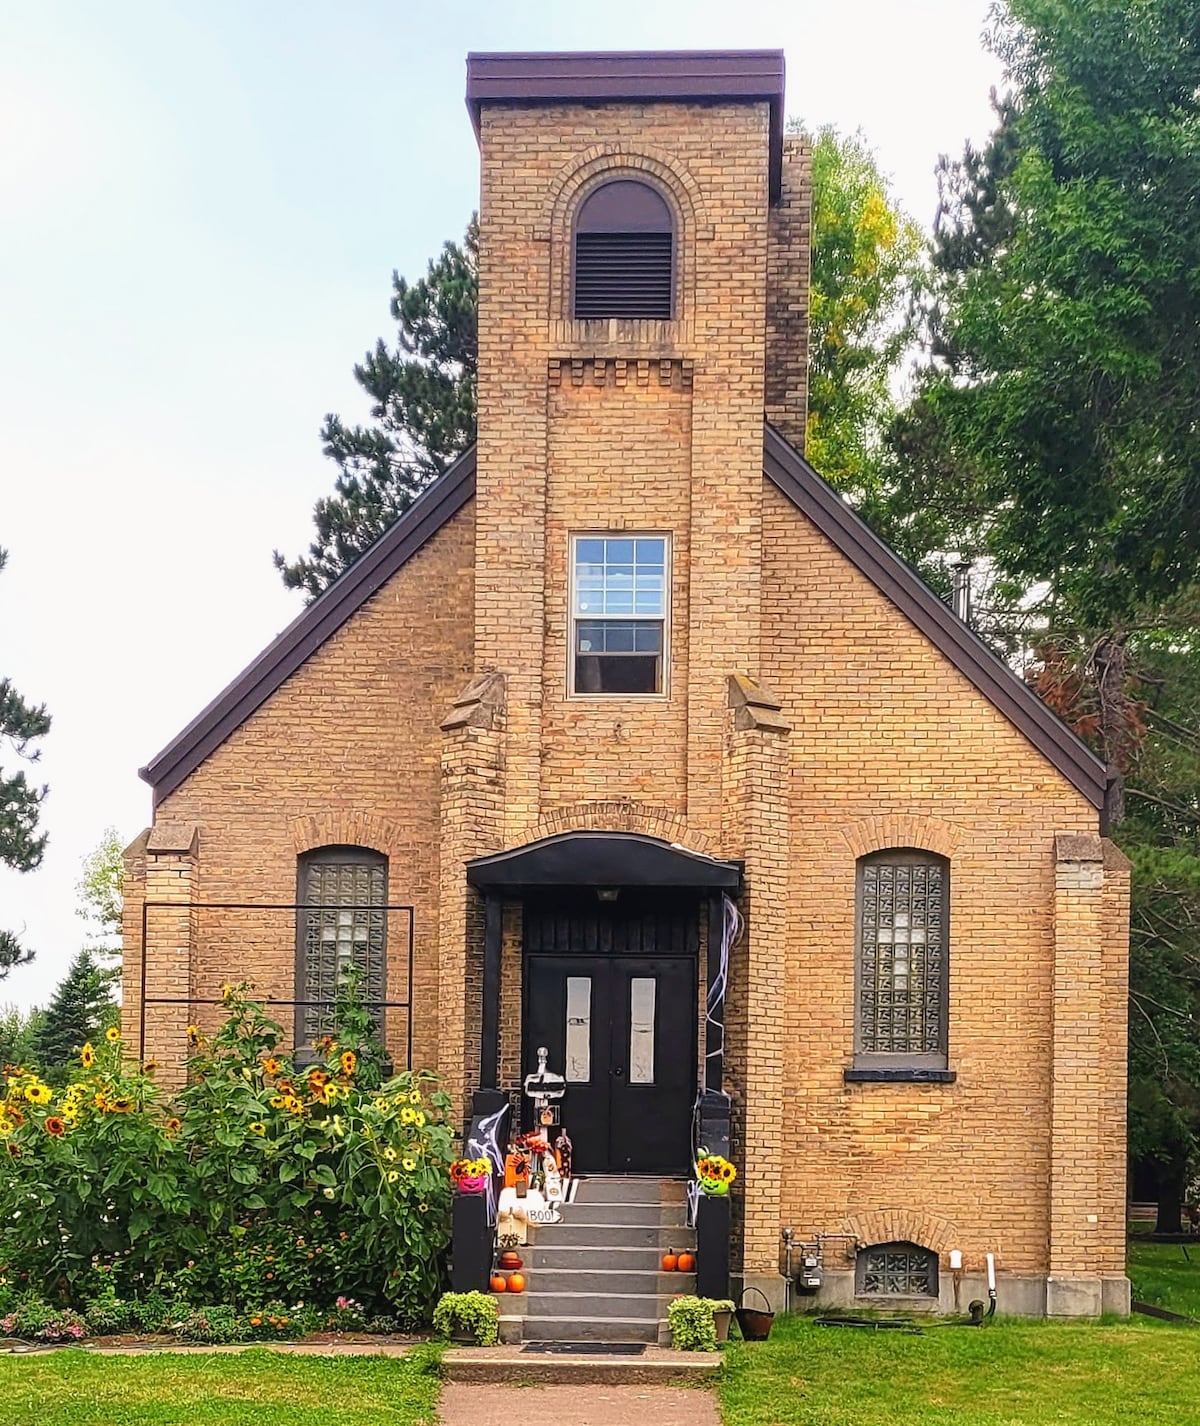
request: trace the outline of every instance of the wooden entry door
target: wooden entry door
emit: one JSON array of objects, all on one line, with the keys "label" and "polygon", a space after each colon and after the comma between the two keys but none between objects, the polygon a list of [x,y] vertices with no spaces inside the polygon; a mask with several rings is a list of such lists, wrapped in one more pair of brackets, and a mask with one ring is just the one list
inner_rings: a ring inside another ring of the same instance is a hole
[{"label": "wooden entry door", "polygon": [[567,1082],[560,1118],[574,1142],[576,1172],[684,1174],[690,1165],[692,1115],[697,1085],[698,951],[698,907],[657,898],[598,904],[590,891],[571,903],[525,909],[524,1074],[536,1068],[538,1046],[549,1050],[549,1067],[565,1075]]}]

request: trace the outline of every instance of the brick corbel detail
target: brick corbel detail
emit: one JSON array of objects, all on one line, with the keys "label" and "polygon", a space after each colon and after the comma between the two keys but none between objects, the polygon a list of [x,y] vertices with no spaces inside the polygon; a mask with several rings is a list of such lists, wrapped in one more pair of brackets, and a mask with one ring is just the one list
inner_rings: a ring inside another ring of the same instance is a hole
[{"label": "brick corbel detail", "polygon": [[861,820],[840,829],[853,859],[879,851],[902,848],[930,851],[949,859],[953,858],[960,845],[963,833],[961,828],[940,819],[912,814],[888,814]]},{"label": "brick corbel detail", "polygon": [[844,1223],[844,1231],[854,1237],[862,1247],[894,1242],[909,1242],[944,1256],[955,1246],[959,1233],[957,1225],[944,1217],[901,1208],[889,1208],[848,1215]]},{"label": "brick corbel detail", "polygon": [[[147,944],[140,949],[145,958],[145,1043],[138,1048],[144,1058],[157,1062],[159,1083],[166,1087],[177,1087],[185,1081],[188,1049],[186,1030],[191,1018],[191,974],[197,936],[199,833],[195,824],[160,823],[145,833],[143,890],[146,907]],[[127,854],[127,867],[138,868],[142,855],[136,851],[140,837]],[[171,1000],[172,1004],[150,1004],[151,1000]],[[137,1045],[135,1025],[131,1041]],[[140,923],[135,937],[140,940]]]},{"label": "brick corbel detail", "polygon": [[[789,823],[790,739],[785,723],[759,720],[758,712],[778,714],[764,703],[730,698],[726,713],[722,778],[723,853],[744,856],[745,877],[742,907],[747,927],[731,963],[727,1022],[731,1027],[728,1065],[735,1094],[735,1153],[741,1153],[743,1273],[777,1273],[782,1204],[784,1122],[786,957],[780,951],[789,944]],[[738,683],[739,692],[769,697],[747,679]]]},{"label": "brick corbel detail", "polygon": [[401,828],[394,822],[371,813],[359,811],[332,810],[291,819],[290,832],[294,850],[297,856],[321,847],[342,845],[366,848],[392,857],[405,845]]},{"label": "brick corbel detail", "polygon": [[627,800],[607,800],[579,803],[559,808],[541,817],[533,829],[529,840],[535,840],[571,831],[589,830],[634,832],[650,836],[700,852],[715,855],[711,840],[690,828],[686,819],[664,807]]},{"label": "brick corbel detail", "polygon": [[454,711],[444,724],[441,757],[441,831],[439,855],[438,1069],[453,1103],[452,1118],[462,1120],[470,1092],[478,1085],[483,961],[483,902],[466,882],[466,863],[472,858],[502,849],[505,800],[506,683],[503,675],[493,674],[473,681],[455,703]]}]

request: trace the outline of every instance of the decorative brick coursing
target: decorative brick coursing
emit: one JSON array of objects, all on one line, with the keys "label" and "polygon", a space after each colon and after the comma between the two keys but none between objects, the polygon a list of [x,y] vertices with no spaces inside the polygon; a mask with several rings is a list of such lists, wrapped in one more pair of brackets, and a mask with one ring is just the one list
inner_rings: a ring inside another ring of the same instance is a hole
[{"label": "decorative brick coursing", "polygon": [[635,832],[654,837],[699,852],[712,853],[712,840],[692,830],[685,819],[665,807],[623,800],[607,800],[580,803],[554,809],[539,819],[528,840],[534,840],[570,831],[587,830]]},{"label": "decorative brick coursing", "polygon": [[877,851],[906,848],[930,851],[951,860],[956,855],[962,836],[962,829],[936,817],[895,813],[866,818],[840,830],[850,854],[856,860]]},{"label": "decorative brick coursing", "polygon": [[959,1246],[962,1235],[957,1225],[950,1220],[904,1205],[849,1214],[844,1221],[843,1231],[863,1247],[894,1242],[909,1242],[944,1256]]},{"label": "decorative brick coursing", "polygon": [[401,854],[407,840],[401,827],[396,823],[368,812],[353,810],[339,810],[311,814],[293,819],[291,825],[292,844],[297,855],[323,847],[343,845],[367,848],[381,853],[390,858]]}]

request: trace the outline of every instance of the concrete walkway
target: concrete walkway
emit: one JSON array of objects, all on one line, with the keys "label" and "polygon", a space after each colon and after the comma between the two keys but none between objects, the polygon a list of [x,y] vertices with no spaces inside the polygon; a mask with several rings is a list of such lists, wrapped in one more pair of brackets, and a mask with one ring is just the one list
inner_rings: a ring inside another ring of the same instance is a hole
[{"label": "concrete walkway", "polygon": [[655,1426],[720,1426],[714,1397],[708,1391],[666,1386],[559,1385],[534,1387],[449,1382],[444,1386],[439,1405],[440,1426],[511,1426],[514,1421],[552,1422],[556,1426],[636,1426],[637,1422]]}]

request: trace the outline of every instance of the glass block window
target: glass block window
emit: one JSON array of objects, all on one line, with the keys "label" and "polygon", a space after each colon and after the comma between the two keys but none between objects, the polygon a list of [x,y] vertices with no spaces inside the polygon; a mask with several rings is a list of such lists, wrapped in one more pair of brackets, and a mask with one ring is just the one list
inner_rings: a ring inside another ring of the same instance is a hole
[{"label": "glass block window", "polygon": [[669,543],[666,536],[576,536],[573,542],[572,583],[572,688],[576,694],[658,694],[663,692],[669,597]]},{"label": "glass block window", "polygon": [[938,1292],[938,1259],[936,1253],[910,1243],[887,1243],[859,1250],[856,1263],[856,1294],[865,1296],[936,1297]]},{"label": "glass block window", "polygon": [[858,1051],[872,1055],[946,1057],[948,865],[940,858],[923,853],[885,852],[861,859],[858,865]]},{"label": "glass block window", "polygon": [[308,1002],[297,1009],[297,1043],[306,1045],[333,1030],[333,1005],[343,967],[356,963],[365,971],[364,996],[368,1002],[382,1002],[385,996],[387,873],[386,857],[367,849],[352,847],[325,848],[301,858],[299,869],[300,934],[297,1000]]}]

